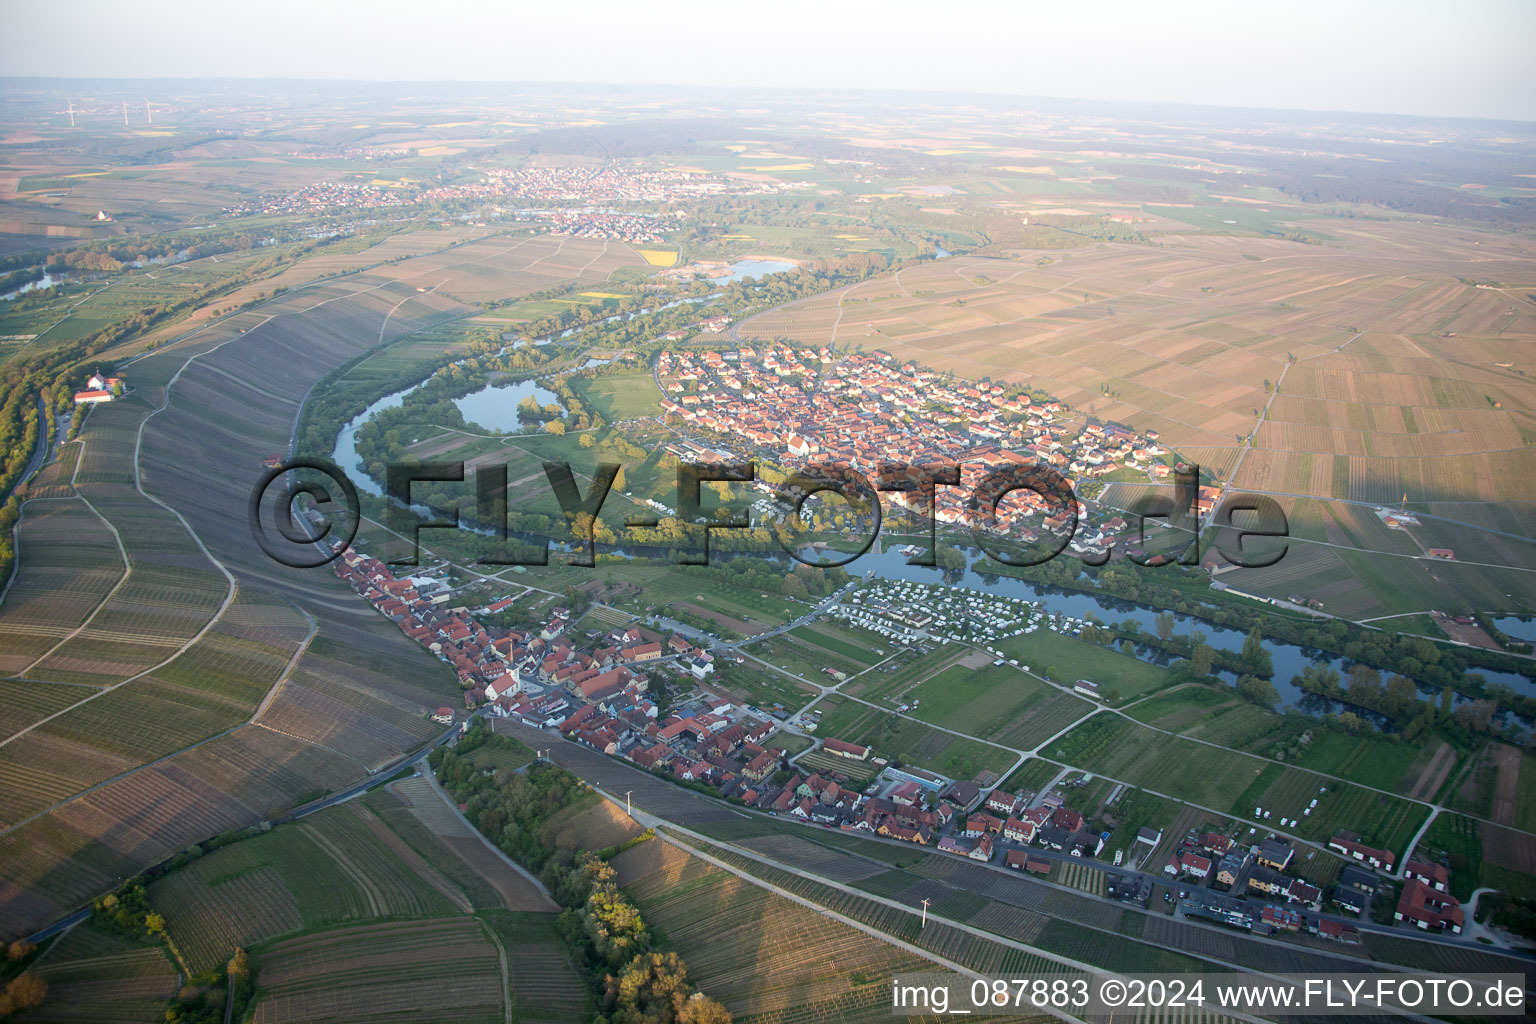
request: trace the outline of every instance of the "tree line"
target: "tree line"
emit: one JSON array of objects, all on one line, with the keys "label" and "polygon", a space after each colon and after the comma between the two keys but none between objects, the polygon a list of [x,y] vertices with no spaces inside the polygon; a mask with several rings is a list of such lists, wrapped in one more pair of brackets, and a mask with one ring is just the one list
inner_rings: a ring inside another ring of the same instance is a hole
[{"label": "tree line", "polygon": [[452,747],[435,749],[428,759],[438,778],[477,829],[508,854],[538,874],[561,908],[556,928],[587,979],[596,1007],[593,1024],[729,1024],[731,1016],[722,1004],[700,993],[688,980],[686,962],[674,951],[668,951],[618,885],[610,859],[631,845],[654,838],[647,832],[630,842],[601,851],[577,850],[574,840],[560,841],[556,818],[564,811],[601,799],[583,782],[555,764],[535,763],[525,771],[483,770],[467,755],[484,748],[527,752],[525,747],[478,724]]}]

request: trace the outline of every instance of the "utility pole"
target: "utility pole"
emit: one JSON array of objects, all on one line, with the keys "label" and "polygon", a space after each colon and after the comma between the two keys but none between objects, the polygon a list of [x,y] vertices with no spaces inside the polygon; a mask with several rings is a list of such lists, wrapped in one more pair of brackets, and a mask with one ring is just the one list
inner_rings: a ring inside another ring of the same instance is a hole
[{"label": "utility pole", "polygon": [[930,898],[923,898],[921,901],[923,908],[921,928],[925,928],[926,924],[926,916],[928,907],[930,902]]},{"label": "utility pole", "polygon": [[626,815],[631,817],[631,808],[630,799],[632,791],[626,791],[625,795],[626,799]]}]

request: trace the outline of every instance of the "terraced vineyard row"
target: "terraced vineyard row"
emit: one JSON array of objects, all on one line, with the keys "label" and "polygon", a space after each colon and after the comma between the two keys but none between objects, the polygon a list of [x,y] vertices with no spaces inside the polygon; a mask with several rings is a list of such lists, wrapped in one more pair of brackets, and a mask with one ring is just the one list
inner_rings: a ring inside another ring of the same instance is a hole
[{"label": "terraced vineyard row", "polygon": [[767,1022],[878,1021],[890,1016],[888,981],[903,974],[933,970],[932,963],[785,899],[657,840],[629,850],[614,863],[627,890],[652,925],[661,931],[688,962],[690,977],[707,993],[739,1012],[736,1018]]},{"label": "terraced vineyard row", "polygon": [[257,1024],[320,1019],[351,1024],[450,1017],[468,1024],[501,1024],[504,1018],[503,989],[496,950],[474,919],[453,919],[344,927],[282,941],[263,953],[261,960],[261,996],[253,1015]]},{"label": "terraced vineyard row", "polygon": [[585,1018],[589,999],[586,985],[568,959],[566,948],[555,927],[555,915],[551,913],[515,913],[497,910],[481,914],[482,920],[495,931],[506,951],[512,970],[511,984],[515,1019],[522,1024],[560,1024]]},{"label": "terraced vineyard row", "polygon": [[176,990],[177,978],[176,970],[163,950],[158,948],[137,948],[80,957],[68,955],[62,947],[57,955],[49,958],[36,970],[49,984],[48,998],[42,1006],[27,1011],[25,1019],[53,1024],[112,1024],[162,1019],[166,1002]]}]

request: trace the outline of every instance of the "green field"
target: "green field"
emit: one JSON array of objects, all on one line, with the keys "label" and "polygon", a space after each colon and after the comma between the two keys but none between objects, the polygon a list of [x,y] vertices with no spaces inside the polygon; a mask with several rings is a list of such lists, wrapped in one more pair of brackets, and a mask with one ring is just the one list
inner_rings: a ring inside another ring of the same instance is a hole
[{"label": "green field", "polygon": [[799,709],[815,696],[815,690],[749,657],[743,664],[737,665],[722,661],[716,661],[716,672],[708,678],[708,684],[712,689],[723,690],[744,694],[750,703],[760,708],[768,708],[778,704],[791,711]]},{"label": "green field", "polygon": [[1002,775],[1016,759],[1009,751],[976,739],[951,735],[888,712],[835,695],[824,698],[816,706],[824,712],[816,734],[822,737],[830,736],[869,746],[880,756],[913,764],[954,778],[968,778],[983,768]]},{"label": "green field", "polygon": [[1168,684],[1168,673],[1164,668],[1129,656],[1042,628],[1031,634],[1012,637],[1001,641],[998,646],[1010,658],[1016,658],[1023,665],[1029,665],[1031,670],[1055,681],[1070,685],[1081,678],[1097,682],[1107,703],[1114,704],[1152,692]]},{"label": "green field", "polygon": [[1010,666],[987,665],[974,669],[955,664],[905,693],[903,700],[920,702],[910,714],[936,725],[1017,748],[1031,748],[1093,710],[1091,702],[1066,694]]},{"label": "green field", "polygon": [[1353,737],[1324,727],[1311,717],[1299,714],[1278,714],[1245,702],[1223,687],[1188,685],[1150,698],[1129,709],[1130,715],[1149,725],[1242,751],[1283,760],[1298,767],[1340,776],[1378,789],[1409,791],[1440,741],[1434,738],[1417,744],[1379,733]]},{"label": "green field", "polygon": [[382,917],[420,917],[454,913],[454,905],[403,862],[373,827],[376,817],[359,805],[346,804],[209,853],[181,871],[171,873],[150,887],[150,901],[167,920],[167,930],[195,971],[205,969],[225,960],[237,944],[249,946],[280,935],[342,922]]},{"label": "green field", "polygon": [[824,623],[815,623],[796,627],[789,631],[790,635],[800,638],[810,644],[867,667],[881,661],[886,656],[875,652],[875,641],[880,641],[879,648],[887,651],[890,642],[875,634],[865,634],[862,638],[851,630]]},{"label": "green field", "polygon": [[844,688],[846,692],[877,702],[882,698],[899,698],[908,690],[942,669],[957,662],[973,653],[970,649],[959,645],[945,645],[926,652],[910,649],[902,652],[870,672],[847,684]]},{"label": "green field", "polygon": [[[1305,839],[1323,844],[1341,828],[1356,831],[1369,843],[1390,848],[1402,856],[1404,847],[1428,812],[1421,805],[1238,752],[1159,734],[1119,716],[1100,714],[1051,745],[1044,753],[1050,758],[1252,822],[1255,806],[1272,812],[1266,824],[1278,828],[1279,816],[1296,817],[1301,822],[1293,831]],[[1309,816],[1302,814],[1314,797],[1319,803]]]},{"label": "green field", "polygon": [[838,681],[823,670],[831,668],[849,677],[866,667],[861,663],[841,657],[823,649],[814,649],[788,635],[781,635],[744,645],[743,651],[812,682],[828,685]]},{"label": "green field", "polygon": [[1030,757],[1000,785],[1007,791],[1014,792],[1025,789],[1038,792],[1055,778],[1061,772],[1062,766],[1039,757]]},{"label": "green field", "polygon": [[573,386],[580,398],[605,421],[611,423],[622,420],[659,414],[662,395],[648,372],[606,375],[573,381]]}]

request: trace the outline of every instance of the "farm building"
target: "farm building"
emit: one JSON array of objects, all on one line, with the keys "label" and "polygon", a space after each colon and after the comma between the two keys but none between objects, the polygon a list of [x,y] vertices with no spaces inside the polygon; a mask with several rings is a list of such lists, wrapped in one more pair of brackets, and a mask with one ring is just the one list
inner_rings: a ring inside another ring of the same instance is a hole
[{"label": "farm building", "polygon": [[858,760],[866,760],[871,752],[867,747],[857,744],[847,742],[833,738],[823,740],[823,748],[829,753],[842,757]]}]

